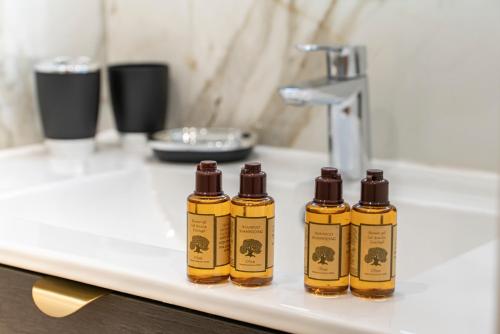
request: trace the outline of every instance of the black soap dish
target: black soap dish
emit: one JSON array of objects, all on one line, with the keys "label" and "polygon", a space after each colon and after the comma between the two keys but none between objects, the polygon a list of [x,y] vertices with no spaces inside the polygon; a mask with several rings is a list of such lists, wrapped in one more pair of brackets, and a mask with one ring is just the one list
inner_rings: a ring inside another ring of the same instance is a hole
[{"label": "black soap dish", "polygon": [[202,160],[215,160],[219,162],[243,160],[250,154],[256,143],[257,135],[253,132],[230,128],[205,128],[185,127],[156,132],[151,137],[150,145],[156,157],[161,161],[184,162],[198,162]]}]

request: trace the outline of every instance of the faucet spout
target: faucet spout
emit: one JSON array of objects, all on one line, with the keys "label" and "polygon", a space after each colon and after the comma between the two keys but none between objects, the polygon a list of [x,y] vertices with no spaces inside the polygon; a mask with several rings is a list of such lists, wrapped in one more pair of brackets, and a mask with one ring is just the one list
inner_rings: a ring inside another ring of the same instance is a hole
[{"label": "faucet spout", "polygon": [[[310,81],[295,85],[284,86],[279,88],[279,92],[285,103],[296,106],[313,105],[330,105],[341,109],[346,108],[353,104],[357,91],[354,86],[358,86],[360,82],[352,82],[355,80],[343,81],[339,81],[324,79],[319,79],[321,80]],[[336,89],[332,89],[334,84]],[[349,86],[346,90],[344,86]]]}]

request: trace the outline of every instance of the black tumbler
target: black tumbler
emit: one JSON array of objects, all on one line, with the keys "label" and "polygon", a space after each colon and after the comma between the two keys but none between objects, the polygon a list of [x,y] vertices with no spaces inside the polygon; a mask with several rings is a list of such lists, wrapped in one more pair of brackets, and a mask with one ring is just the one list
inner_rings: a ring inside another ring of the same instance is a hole
[{"label": "black tumbler", "polygon": [[53,60],[42,62],[35,66],[36,86],[40,113],[45,137],[49,139],[86,139],[95,137],[98,115],[100,88],[100,71],[97,65],[90,62],[88,58],[83,57],[74,59],[68,58],[57,58]]},{"label": "black tumbler", "polygon": [[157,131],[164,129],[167,109],[168,87],[168,68],[167,64],[146,63],[142,64],[125,64],[109,66],[108,69],[111,99],[117,128],[120,133],[140,133],[151,134]]}]

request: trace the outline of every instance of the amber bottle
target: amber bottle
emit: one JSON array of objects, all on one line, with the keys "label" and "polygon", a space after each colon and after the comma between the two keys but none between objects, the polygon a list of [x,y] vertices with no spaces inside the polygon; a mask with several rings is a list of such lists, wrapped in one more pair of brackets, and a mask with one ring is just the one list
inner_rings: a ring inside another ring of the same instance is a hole
[{"label": "amber bottle", "polygon": [[320,295],[336,295],[345,293],[348,287],[349,277],[350,207],[342,198],[342,179],[336,168],[324,167],[321,171],[321,175],[315,179],[315,195],[314,200],[306,204],[305,219],[304,276],[304,284],[306,291]]},{"label": "amber bottle", "polygon": [[266,285],[271,283],[273,276],[274,252],[274,215],[275,211],[274,200],[266,193],[266,175],[261,169],[261,164],[257,162],[245,164],[241,171],[240,178],[240,190],[238,195],[231,200],[231,269],[230,274],[232,282],[240,286],[255,287]]},{"label": "amber bottle", "polygon": [[367,177],[361,181],[361,199],[359,203],[353,206],[351,218],[351,252],[350,285],[351,292],[357,296],[369,298],[383,298],[391,296],[394,292],[395,286],[396,247],[397,215],[396,208],[389,203],[389,182],[383,178],[383,170],[372,169],[367,171]]},{"label": "amber bottle", "polygon": [[230,272],[229,258],[230,208],[230,198],[222,192],[222,174],[215,161],[201,161],[197,166],[195,191],[187,198],[187,275],[189,280],[195,283],[204,283],[209,284],[222,282],[227,280]]}]

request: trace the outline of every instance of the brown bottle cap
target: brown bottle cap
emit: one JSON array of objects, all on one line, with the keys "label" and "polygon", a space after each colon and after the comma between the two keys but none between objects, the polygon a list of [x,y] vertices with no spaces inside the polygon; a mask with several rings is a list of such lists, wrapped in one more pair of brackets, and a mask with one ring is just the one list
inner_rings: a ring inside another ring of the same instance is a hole
[{"label": "brown bottle cap", "polygon": [[217,165],[216,161],[206,160],[201,162],[197,165],[196,176],[195,195],[206,196],[217,196],[223,194],[221,183],[222,176],[222,172],[217,169]]},{"label": "brown bottle cap", "polygon": [[261,164],[258,162],[251,162],[245,164],[241,170],[240,177],[240,187],[239,196],[249,198],[259,198],[267,196],[266,189],[266,175],[261,169]]},{"label": "brown bottle cap", "polygon": [[342,195],[342,180],[341,176],[336,168],[330,167],[323,167],[321,170],[321,175],[315,179],[315,196],[313,201],[317,203],[324,204],[340,204],[344,202]]},{"label": "brown bottle cap", "polygon": [[378,169],[368,169],[366,178],[361,181],[361,197],[360,204],[370,206],[386,206],[390,204],[388,196],[389,194],[389,182],[383,178],[383,171]]}]

